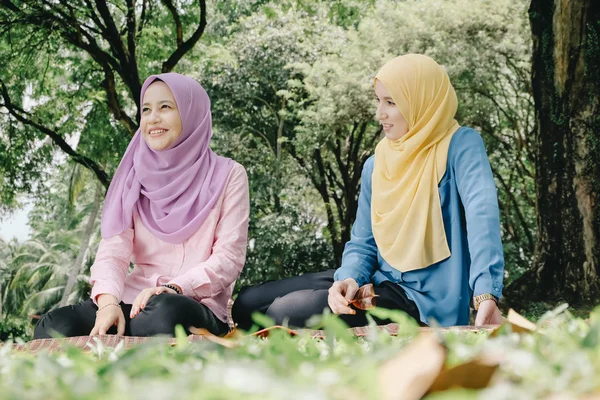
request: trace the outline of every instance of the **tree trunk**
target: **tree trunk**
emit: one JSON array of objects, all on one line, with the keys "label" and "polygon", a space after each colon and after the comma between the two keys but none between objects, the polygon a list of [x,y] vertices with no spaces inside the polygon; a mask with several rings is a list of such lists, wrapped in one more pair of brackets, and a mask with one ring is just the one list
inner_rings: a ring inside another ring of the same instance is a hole
[{"label": "tree trunk", "polygon": [[59,306],[62,307],[67,305],[69,297],[77,281],[77,276],[80,274],[83,261],[85,257],[94,228],[96,218],[100,207],[100,203],[104,193],[103,188],[99,183],[96,186],[94,201],[92,210],[88,218],[76,260],[68,275],[68,280],[63,293]]},{"label": "tree trunk", "polygon": [[2,282],[0,282],[0,323],[3,319],[3,291]]},{"label": "tree trunk", "polygon": [[532,80],[536,114],[536,187],[538,218],[538,234],[533,267],[507,288],[508,301],[518,304],[526,300],[564,300],[574,303],[589,301],[599,294],[600,226],[600,3],[596,0],[532,0],[529,12],[533,39],[533,69]]}]

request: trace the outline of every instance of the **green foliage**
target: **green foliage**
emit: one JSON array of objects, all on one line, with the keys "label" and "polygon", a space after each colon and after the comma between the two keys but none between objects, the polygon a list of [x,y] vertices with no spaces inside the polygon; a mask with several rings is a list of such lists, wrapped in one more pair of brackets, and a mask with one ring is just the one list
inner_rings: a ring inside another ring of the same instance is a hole
[{"label": "green foliage", "polygon": [[[57,306],[79,250],[86,216],[90,213],[93,201],[93,190],[96,184],[95,180],[89,180],[91,173],[68,165],[56,171],[56,175],[49,181],[52,189],[43,201],[38,202],[30,214],[30,224],[32,231],[32,238],[24,243],[12,242],[0,242],[0,307],[3,316],[17,318],[24,320],[30,315],[39,315]],[[77,283],[70,297],[71,303],[86,299],[90,289],[88,272],[92,262],[99,237],[95,234],[82,269],[77,275]],[[72,190],[74,186],[78,187],[77,191]]]},{"label": "green foliage", "polygon": [[10,340],[15,340],[19,338],[25,340],[31,338],[31,327],[28,323],[23,320],[18,319],[14,318],[8,319],[0,319],[0,342],[4,342]]},{"label": "green foliage", "polygon": [[[313,339],[306,332],[293,337],[282,331],[272,331],[267,340],[245,335],[234,340],[236,347],[227,348],[208,341],[187,344],[183,335],[179,337],[176,346],[170,347],[158,340],[125,350],[120,346],[114,349],[105,347],[98,341],[87,353],[75,348],[66,348],[63,352],[30,354],[12,351],[9,344],[0,348],[0,391],[5,399],[53,399],[154,398],[163,399],[172,398],[174,393],[183,398],[224,399],[238,398],[253,399],[344,399],[351,398],[380,399],[381,385],[395,382],[380,382],[380,369],[384,362],[399,355],[415,336],[414,330],[392,337],[383,332],[373,331],[363,339],[352,336],[334,315],[323,315],[321,324],[326,330],[326,340]],[[552,394],[574,399],[600,390],[600,346],[593,346],[600,331],[600,310],[593,310],[589,324],[567,312],[553,313],[551,318],[539,324],[537,333],[522,335],[509,333],[493,338],[481,333],[450,331],[442,334],[442,341],[449,351],[448,366],[464,363],[482,352],[499,355],[500,365],[489,388],[481,390],[454,389],[430,395],[426,399],[480,398],[488,400],[549,398]]]},{"label": "green foliage", "polygon": [[[384,62],[407,51],[429,54],[446,66],[459,95],[459,121],[481,130],[497,180],[508,280],[512,280],[529,266],[533,252],[535,218],[532,151],[533,107],[530,94],[530,38],[525,1],[491,0],[352,1],[288,0],[283,2],[229,0],[208,2],[208,24],[202,40],[178,65],[178,71],[198,78],[211,95],[214,127],[213,149],[240,162],[247,170],[250,184],[251,214],[247,263],[238,286],[337,267],[355,217],[362,165],[373,152],[381,132],[374,118],[372,78]],[[36,313],[53,307],[79,248],[84,222],[91,209],[93,178],[84,168],[66,165],[48,136],[4,113],[0,117],[0,196],[3,209],[16,207],[16,194],[36,192],[36,207],[29,217],[36,245],[29,243],[9,254],[10,276],[26,288],[7,293],[5,311],[21,315],[27,311],[18,302],[31,297],[34,290],[47,290],[29,311]],[[65,27],[50,25],[38,29],[17,20],[4,26],[0,40],[0,54],[7,62],[0,75],[14,103],[22,105],[32,118],[46,125],[72,144],[77,153],[96,162],[111,176],[130,138],[130,130],[115,114],[104,87],[106,73],[91,56],[65,40]],[[148,2],[145,24],[136,41],[136,72],[141,78],[158,71],[175,44],[172,16],[161,2]],[[135,91],[117,72],[114,89],[124,112],[134,121],[136,112]],[[99,237],[95,232],[72,300],[84,297],[89,287],[84,276],[93,259]],[[198,12],[196,2],[187,2],[179,7],[184,37],[191,35]],[[111,11],[119,26],[125,23],[123,3],[117,1]],[[14,20],[16,11],[1,8],[1,22]],[[78,0],[72,5],[77,17],[90,13]],[[108,42],[93,35],[103,50],[114,56]],[[50,260],[42,268],[40,260]]]},{"label": "green foliage", "polygon": [[277,214],[282,213],[282,190],[302,177],[315,193],[309,201],[320,198],[322,206],[315,209],[326,223],[324,233],[333,246],[333,264],[337,263],[355,215],[360,171],[365,159],[373,152],[379,133],[373,119],[372,78],[382,64],[399,53],[416,52],[429,54],[447,68],[459,96],[459,122],[482,131],[498,185],[508,281],[518,276],[530,265],[534,248],[535,218],[533,169],[533,105],[530,93],[530,37],[525,1],[479,2],[423,0],[419,2],[404,2],[344,3],[348,10],[338,10],[342,19],[360,9],[360,18],[344,24],[332,15],[340,4],[286,1],[246,13],[228,34],[205,44],[201,78],[213,100],[214,121],[220,132],[227,133],[227,140],[243,144],[229,147],[231,156],[242,161],[256,185],[252,195],[260,198],[259,207]]}]

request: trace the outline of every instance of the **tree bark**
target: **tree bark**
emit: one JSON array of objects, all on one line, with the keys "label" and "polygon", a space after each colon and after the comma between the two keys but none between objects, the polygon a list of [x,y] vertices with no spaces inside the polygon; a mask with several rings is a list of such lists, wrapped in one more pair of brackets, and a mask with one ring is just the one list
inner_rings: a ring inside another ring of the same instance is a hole
[{"label": "tree bark", "polygon": [[88,218],[77,257],[68,275],[68,280],[62,295],[59,305],[61,307],[68,305],[68,300],[77,281],[77,277],[81,271],[81,267],[89,246],[90,239],[92,235],[97,215],[100,208],[100,204],[104,193],[104,191],[101,185],[97,183],[96,187],[94,201],[92,210]]},{"label": "tree bark", "polygon": [[564,300],[574,303],[589,301],[599,294],[600,225],[600,3],[596,0],[532,0],[529,12],[533,39],[533,69],[532,80],[536,114],[536,190],[538,217],[537,221],[538,233],[533,267],[507,288],[509,303],[521,304],[527,300]]},{"label": "tree bark", "polygon": [[3,291],[2,282],[0,282],[0,323],[3,319]]}]

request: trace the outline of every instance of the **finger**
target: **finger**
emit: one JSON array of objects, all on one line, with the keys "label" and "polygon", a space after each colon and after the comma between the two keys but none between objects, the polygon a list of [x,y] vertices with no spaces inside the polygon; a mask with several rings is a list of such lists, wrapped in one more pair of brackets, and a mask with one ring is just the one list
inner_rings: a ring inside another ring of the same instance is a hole
[{"label": "finger", "polygon": [[339,307],[339,303],[333,295],[331,292],[328,297],[328,304],[330,308],[334,314],[338,314]]},{"label": "finger", "polygon": [[348,301],[352,301],[354,298],[358,290],[358,286],[356,285],[348,284],[350,285],[346,285],[346,288],[345,297]]},{"label": "finger", "polygon": [[484,316],[480,313],[478,313],[476,317],[475,324],[476,327],[483,325],[485,321],[484,320]]},{"label": "finger", "polygon": [[132,318],[136,316],[139,311],[139,304],[140,306],[142,296],[144,291],[142,291],[137,295],[132,304],[132,307],[130,313],[130,318]]},{"label": "finger", "polygon": [[95,325],[90,333],[90,336],[93,336],[98,335],[98,327],[99,326]]},{"label": "finger", "polygon": [[347,306],[349,302],[348,301],[340,292],[335,291],[329,294],[329,295],[336,304],[341,304],[339,305]]},{"label": "finger", "polygon": [[100,335],[106,335],[107,329],[104,325],[100,326],[98,333]]},{"label": "finger", "polygon": [[346,298],[339,293],[332,293],[331,297],[332,311],[336,314],[355,314],[355,310],[349,307]]},{"label": "finger", "polygon": [[348,307],[348,301],[342,293],[343,288],[343,284],[338,281],[333,284],[329,290],[328,301],[332,310],[335,314],[353,314],[355,311]]},{"label": "finger", "polygon": [[154,293],[154,295],[158,295],[162,293],[167,293],[171,290],[165,287],[158,287]]},{"label": "finger", "polygon": [[136,297],[131,307],[131,313],[129,314],[129,318],[132,318],[139,314],[142,307],[142,303],[144,302],[144,296],[145,298],[147,291],[148,293],[148,289],[143,289]]},{"label": "finger", "polygon": [[140,309],[144,309],[148,301],[151,297],[155,295],[155,293],[153,289],[149,290],[147,290],[143,297],[140,305]]},{"label": "finger", "polygon": [[123,314],[121,310],[118,320],[117,335],[122,336],[124,335],[125,331],[125,319]]},{"label": "finger", "polygon": [[338,308],[338,314],[348,314],[352,315],[356,314],[356,311],[350,307],[346,305],[340,304]]}]

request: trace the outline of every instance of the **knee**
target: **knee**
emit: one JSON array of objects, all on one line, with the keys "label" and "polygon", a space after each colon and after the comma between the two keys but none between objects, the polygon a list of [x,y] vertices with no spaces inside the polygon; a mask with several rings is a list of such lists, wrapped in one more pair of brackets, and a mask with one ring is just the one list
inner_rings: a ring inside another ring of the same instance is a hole
[{"label": "knee", "polygon": [[132,319],[130,324],[132,336],[137,336],[174,335],[175,326],[181,321],[181,315],[186,309],[179,306],[178,301],[181,295],[169,294],[166,293],[151,297],[146,306],[139,315]]},{"label": "knee", "polygon": [[233,305],[232,309],[232,313],[251,313],[260,309],[260,306],[262,302],[261,299],[265,296],[261,292],[257,286],[251,286],[242,288],[237,297]]},{"label": "knee", "polygon": [[291,293],[275,300],[267,310],[266,315],[272,319],[277,325],[287,325],[295,327],[305,327],[308,319],[314,315],[321,314],[327,307],[327,290],[304,290]]},{"label": "knee", "polygon": [[275,299],[266,311],[266,315],[273,320],[276,325],[289,325],[290,317],[296,315],[298,310],[297,311],[298,305],[291,301],[292,296],[291,294]]},{"label": "knee", "polygon": [[250,329],[252,325],[252,314],[257,311],[260,312],[261,306],[259,300],[259,294],[256,287],[243,287],[234,302],[231,311],[232,318],[239,328],[246,330]]},{"label": "knee", "polygon": [[34,331],[34,339],[40,339],[60,337],[68,337],[77,336],[77,332],[75,332],[74,321],[63,313],[59,309],[42,315],[36,325]]}]

